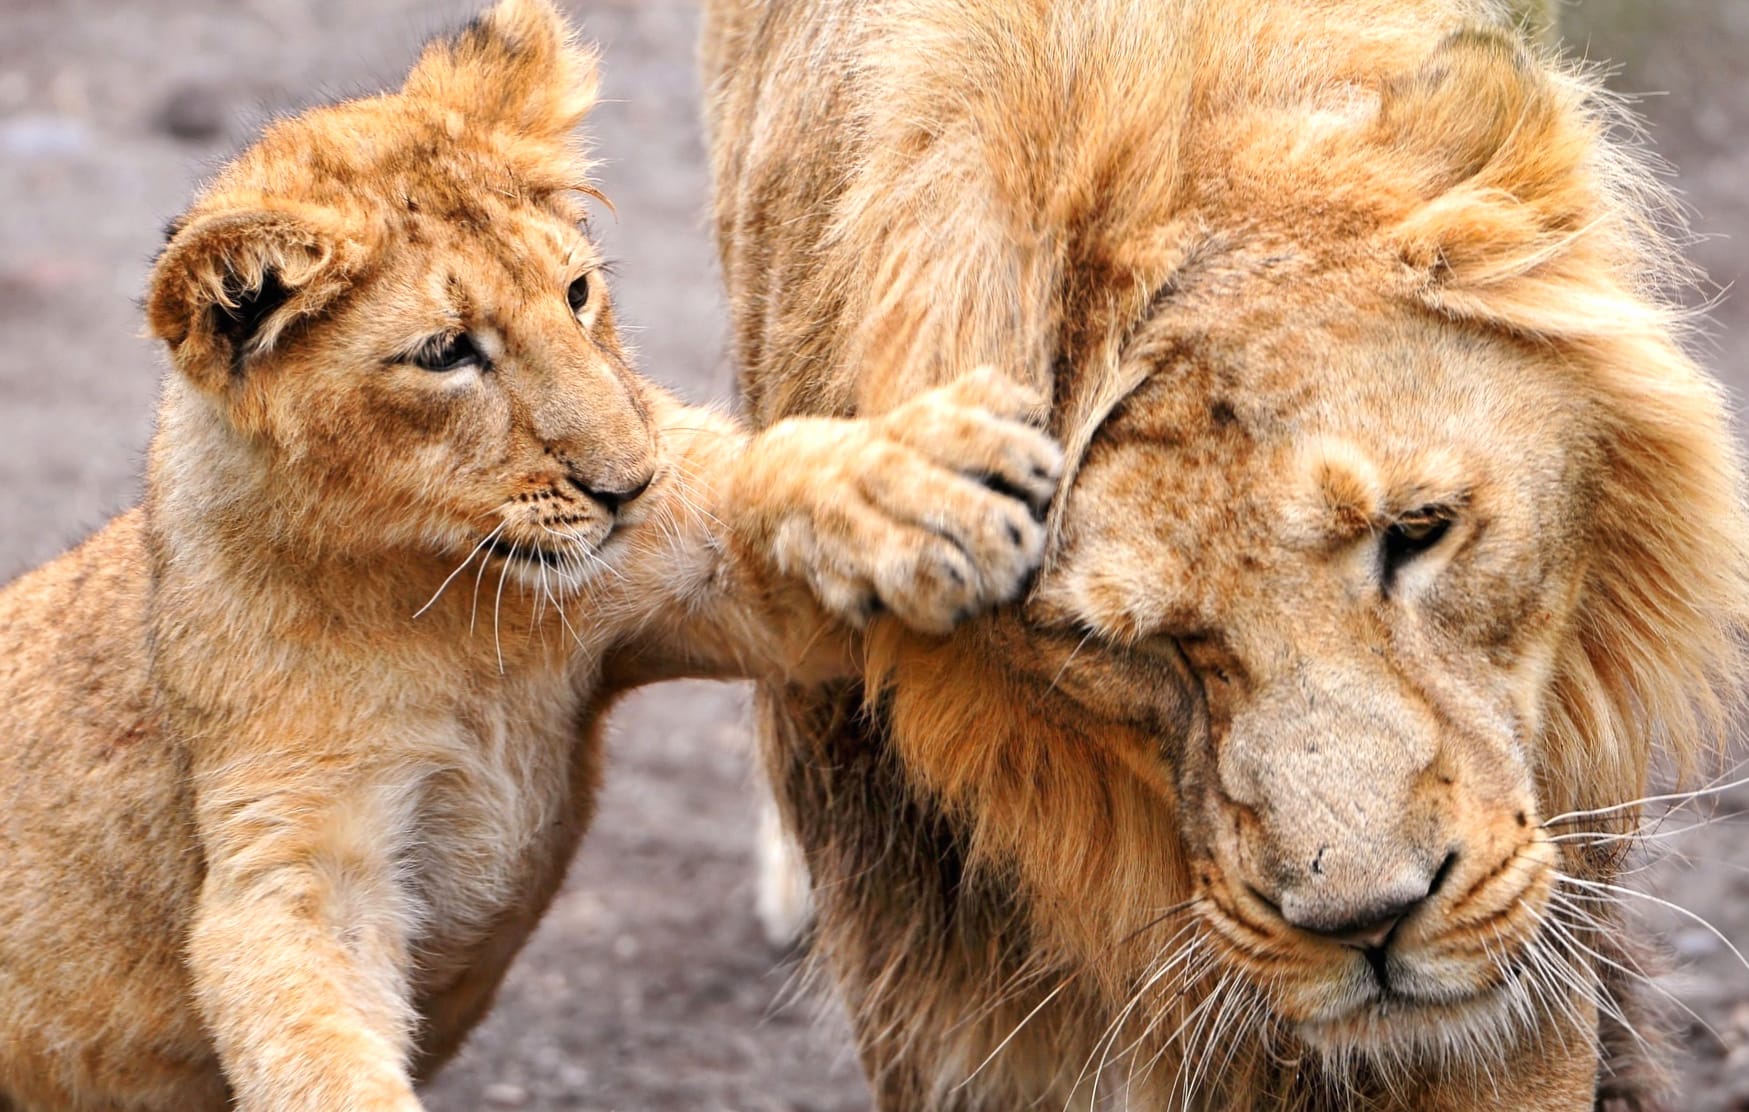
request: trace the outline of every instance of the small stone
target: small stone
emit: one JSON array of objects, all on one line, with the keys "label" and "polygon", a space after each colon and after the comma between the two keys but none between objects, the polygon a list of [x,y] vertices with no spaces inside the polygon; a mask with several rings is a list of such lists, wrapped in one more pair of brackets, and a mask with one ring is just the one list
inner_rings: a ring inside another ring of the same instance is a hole
[{"label": "small stone", "polygon": [[1673,947],[1682,958],[1691,961],[1713,954],[1721,949],[1721,944],[1713,934],[1699,928],[1687,928],[1677,933],[1672,941]]},{"label": "small stone", "polygon": [[497,1082],[486,1086],[481,1094],[486,1105],[497,1108],[522,1108],[528,1104],[531,1095],[525,1088],[511,1083]]},{"label": "small stone", "polygon": [[158,110],[154,122],[159,130],[179,140],[187,142],[209,142],[223,135],[229,122],[229,109],[221,92],[208,84],[188,83],[174,88]]}]

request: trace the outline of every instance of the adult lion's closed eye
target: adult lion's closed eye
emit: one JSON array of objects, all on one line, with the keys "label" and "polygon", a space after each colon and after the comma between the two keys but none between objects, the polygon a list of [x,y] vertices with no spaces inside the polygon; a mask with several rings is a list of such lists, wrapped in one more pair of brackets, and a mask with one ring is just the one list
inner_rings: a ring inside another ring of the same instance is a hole
[{"label": "adult lion's closed eye", "polygon": [[1573,824],[1629,825],[1654,763],[1690,764],[1716,739],[1742,680],[1749,544],[1740,472],[1719,388],[1690,362],[1664,283],[1683,271],[1659,229],[1670,216],[1594,78],[1524,44],[1515,5],[1481,0],[1025,5],[923,0],[857,7],[797,2],[778,20],[744,0],[715,0],[706,34],[720,240],[749,396],[762,420],[815,410],[887,412],[967,363],[991,361],[1048,390],[1069,461],[1046,566],[1023,608],[934,644],[881,630],[864,691],[767,691],[767,763],[816,885],[819,951],[856,1019],[862,1059],[882,1109],[990,1110],[1042,1106],[1229,1109],[1588,1109],[1601,1097],[1648,1109],[1660,1102],[1662,1041],[1637,947],[1614,898],[1612,841],[1566,835]]}]

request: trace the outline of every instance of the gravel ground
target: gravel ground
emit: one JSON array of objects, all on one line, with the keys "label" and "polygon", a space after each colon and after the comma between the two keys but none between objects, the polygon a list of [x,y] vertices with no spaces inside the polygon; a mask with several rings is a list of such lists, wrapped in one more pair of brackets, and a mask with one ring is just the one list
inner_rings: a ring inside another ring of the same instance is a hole
[{"label": "gravel ground", "polygon": [[[0,580],[51,557],[135,499],[161,358],[139,335],[137,299],[163,222],[267,114],[393,84],[426,36],[459,25],[472,11],[466,2],[295,0],[0,0],[0,492]],[[497,1010],[427,1096],[434,1112],[476,1109],[846,1112],[869,1107],[840,1016],[791,992],[792,969],[762,943],[750,911],[753,810],[747,785],[745,693],[735,686],[691,684],[644,691],[617,714],[612,772],[600,819],[552,913],[509,978]],[[698,14],[682,0],[580,0],[570,5],[606,52],[606,98],[592,124],[606,162],[601,175],[619,214],[603,231],[618,266],[618,302],[649,374],[694,400],[728,399],[732,377],[722,353],[723,310],[703,217],[707,194],[692,55]],[[1618,88],[1668,91],[1643,101],[1658,149],[1675,164],[1702,238],[1693,254],[1722,290],[1745,269],[1732,235],[1749,228],[1749,96],[1738,63],[1749,51],[1749,0],[1586,0],[1569,8],[1569,38],[1591,58],[1619,61]],[[1711,933],[1670,915],[1659,922],[1687,964],[1670,985],[1711,1027],[1694,1024],[1684,1109],[1749,1109],[1749,974]],[[1662,862],[1646,881],[1749,944],[1749,858],[1740,827],[1724,821],[1675,843],[1693,860]],[[1711,360],[1740,395],[1749,361],[1749,317],[1739,296],[1714,306]],[[1749,793],[1720,809],[1749,807]]]}]

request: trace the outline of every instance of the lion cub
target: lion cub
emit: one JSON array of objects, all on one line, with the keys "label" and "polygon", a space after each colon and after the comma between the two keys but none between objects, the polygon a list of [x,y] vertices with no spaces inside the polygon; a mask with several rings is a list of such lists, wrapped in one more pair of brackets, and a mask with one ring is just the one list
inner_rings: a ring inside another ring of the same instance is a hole
[{"label": "lion cub", "polygon": [[269,128],[179,219],[150,279],[147,319],[171,354],[143,505],[0,594],[0,1109],[403,1110],[476,1021],[558,885],[589,817],[600,773],[599,722],[620,691],[680,675],[830,677],[853,656],[847,628],[879,606],[928,631],[1016,595],[1042,549],[1034,514],[1051,495],[1060,459],[1048,439],[1017,422],[1033,404],[994,375],[974,374],[879,421],[798,420],[749,439],[719,415],[683,407],[630,372],[579,204],[591,187],[570,135],[593,100],[593,63],[543,0],[507,0],[455,38],[430,45],[400,92],[313,111]]}]

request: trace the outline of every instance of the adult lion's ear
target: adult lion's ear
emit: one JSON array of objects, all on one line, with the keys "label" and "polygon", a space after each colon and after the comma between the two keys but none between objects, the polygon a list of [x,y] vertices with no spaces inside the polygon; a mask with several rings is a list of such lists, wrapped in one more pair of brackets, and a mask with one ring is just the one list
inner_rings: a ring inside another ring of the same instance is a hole
[{"label": "adult lion's ear", "polygon": [[575,129],[597,100],[598,72],[596,53],[578,44],[568,23],[547,0],[502,0],[454,36],[430,42],[401,90],[406,97],[445,105],[477,122],[494,124],[530,138],[562,139]]},{"label": "adult lion's ear", "polygon": [[1596,137],[1582,114],[1575,114],[1579,97],[1527,50],[1521,39],[1508,31],[1471,29],[1449,36],[1417,71],[1388,85],[1382,95],[1376,135],[1385,145],[1413,160],[1429,198],[1461,185],[1502,190],[1522,201],[1544,204],[1568,188]]},{"label": "adult lion's ear", "polygon": [[1384,88],[1373,139],[1399,161],[1401,180],[1417,183],[1416,196],[1395,231],[1405,260],[1445,288],[1476,288],[1510,280],[1560,256],[1580,239],[1600,208],[1593,163],[1599,149],[1601,122],[1587,104],[1588,87],[1534,56],[1515,31],[1467,30],[1447,38],[1417,71]]},{"label": "adult lion's ear", "polygon": [[249,359],[272,349],[290,323],[316,314],[346,287],[351,276],[352,244],[327,227],[320,213],[276,210],[245,210],[201,216],[175,227],[151,274],[146,301],[148,331],[167,343],[176,366],[195,384],[214,391],[243,374]]}]

